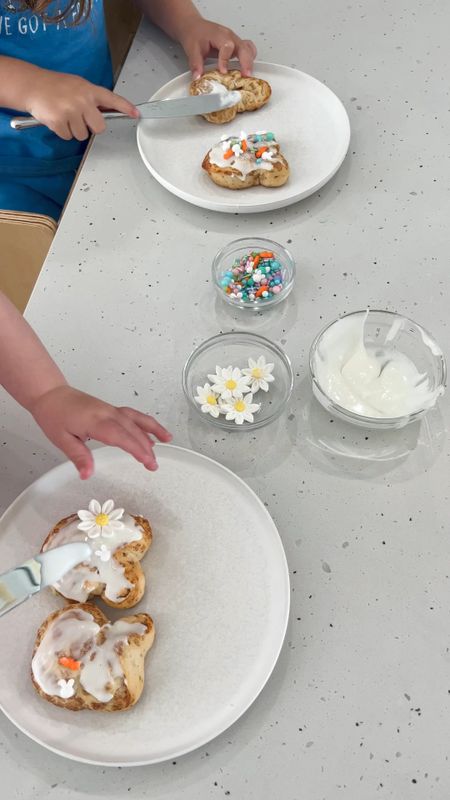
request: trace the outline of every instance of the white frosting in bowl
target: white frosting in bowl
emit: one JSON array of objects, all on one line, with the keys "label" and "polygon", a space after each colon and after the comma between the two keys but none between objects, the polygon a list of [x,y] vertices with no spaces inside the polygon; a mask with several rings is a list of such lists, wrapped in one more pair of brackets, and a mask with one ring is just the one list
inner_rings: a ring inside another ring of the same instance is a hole
[{"label": "white frosting in bowl", "polygon": [[364,328],[368,313],[359,315],[350,315],[337,321],[322,333],[314,358],[313,367],[316,380],[322,391],[337,405],[363,417],[386,419],[400,418],[433,407],[444,390],[442,386],[432,388],[428,374],[421,373],[411,359],[392,344],[403,324],[402,318],[395,320],[382,345],[367,344],[364,338]]}]

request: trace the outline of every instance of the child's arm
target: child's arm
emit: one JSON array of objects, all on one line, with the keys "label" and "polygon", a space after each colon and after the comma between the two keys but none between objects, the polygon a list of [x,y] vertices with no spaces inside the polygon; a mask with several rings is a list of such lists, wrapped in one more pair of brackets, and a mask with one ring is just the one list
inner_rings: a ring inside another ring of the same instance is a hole
[{"label": "child's arm", "polygon": [[242,74],[246,76],[250,75],[256,54],[256,46],[249,40],[243,40],[228,28],[203,18],[193,4],[192,0],[136,0],[146,16],[174,39],[180,42],[186,53],[194,79],[203,74],[204,60],[210,53],[218,53],[218,68],[225,73],[228,68],[228,61],[235,56],[240,62]]},{"label": "child's arm", "polygon": [[153,450],[154,443],[149,434],[164,442],[170,441],[171,435],[153,418],[131,408],[117,408],[69,386],[60,370],[53,361],[32,329],[6,297],[0,293],[0,384],[25,408],[29,411],[47,436],[74,464],[83,480],[93,474],[93,456],[84,443],[88,439],[94,439],[109,445],[120,447],[131,454],[149,470],[158,469]]},{"label": "child's arm", "polygon": [[101,133],[105,128],[105,122],[99,108],[119,111],[131,117],[138,117],[139,113],[135,106],[125,99],[103,87],[95,85],[78,76],[46,70],[22,60],[0,55],[0,106],[29,113],[63,139],[75,138],[81,141],[87,139],[90,133]]}]

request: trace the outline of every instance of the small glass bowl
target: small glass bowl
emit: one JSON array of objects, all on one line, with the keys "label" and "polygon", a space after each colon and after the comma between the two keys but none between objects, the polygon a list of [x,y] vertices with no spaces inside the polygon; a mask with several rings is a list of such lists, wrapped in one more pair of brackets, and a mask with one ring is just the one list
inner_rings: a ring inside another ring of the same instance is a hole
[{"label": "small glass bowl", "polygon": [[[408,357],[414,364],[420,373],[426,374],[432,391],[436,391],[438,395],[443,393],[446,385],[447,372],[445,359],[440,348],[430,334],[418,324],[400,314],[387,311],[370,309],[364,328],[364,340],[366,345],[384,347],[387,341],[389,346]],[[324,335],[342,319],[349,317],[364,317],[368,311],[361,310],[336,319],[319,332],[310,349],[309,365],[312,382],[313,393],[322,406],[335,416],[360,427],[382,430],[401,428],[421,418],[431,408],[423,408],[407,415],[389,418],[379,418],[364,416],[347,409],[335,402],[320,385],[316,373],[316,365]]]},{"label": "small glass bowl", "polygon": [[[290,360],[280,347],[264,337],[246,332],[230,332],[217,335],[205,341],[194,350],[187,360],[183,370],[182,379],[184,393],[190,405],[202,419],[223,430],[250,432],[269,424],[277,419],[282,413],[291,395],[293,387],[293,373]],[[207,382],[211,383],[207,376],[214,373],[217,365],[225,368],[231,365],[242,369],[247,367],[249,357],[257,360],[259,356],[264,356],[267,363],[274,363],[273,375],[275,379],[267,392],[260,390],[254,395],[254,402],[261,403],[261,409],[255,413],[253,423],[245,422],[241,425],[237,425],[234,420],[226,420],[222,413],[216,419],[208,413],[202,412],[200,406],[194,399],[197,393],[197,386],[202,386]]]},{"label": "small glass bowl", "polygon": [[[213,280],[217,290],[221,297],[232,306],[252,311],[259,311],[273,306],[283,301],[289,294],[293,287],[295,275],[295,262],[289,251],[278,243],[266,238],[251,237],[238,239],[231,242],[219,251],[214,259],[212,267]],[[252,251],[263,252],[267,251],[272,252],[280,264],[283,283],[279,293],[272,294],[267,298],[258,298],[253,301],[244,300],[226,292],[222,283],[225,273],[231,270],[236,259],[240,259]]]}]

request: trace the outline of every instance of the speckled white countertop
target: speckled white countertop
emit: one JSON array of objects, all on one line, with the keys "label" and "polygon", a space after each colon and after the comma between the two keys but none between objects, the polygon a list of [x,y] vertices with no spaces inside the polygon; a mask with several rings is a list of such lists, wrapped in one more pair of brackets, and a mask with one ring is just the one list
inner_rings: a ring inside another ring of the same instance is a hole
[{"label": "speckled white countertop", "polygon": [[[208,15],[247,31],[258,43],[260,58],[295,66],[326,82],[346,104],[353,128],[350,153],[339,173],[319,194],[287,210],[245,218],[205,212],[171,196],[152,179],[139,161],[132,124],[119,122],[97,140],[87,160],[26,314],[73,383],[118,404],[134,404],[157,413],[175,433],[175,441],[217,458],[245,478],[266,503],[280,531],[289,561],[292,586],[292,613],[285,646],[269,685],[243,719],[210,745],[174,763],[121,771],[78,765],[46,752],[0,718],[0,772],[6,800],[137,798],[199,800],[227,797],[243,800],[366,800],[375,798],[448,800],[450,793],[449,744],[450,734],[450,527],[448,511],[450,456],[446,432],[450,409],[450,394],[421,426],[387,436],[361,432],[332,421],[312,400],[307,375],[307,354],[312,337],[324,323],[341,313],[367,306],[400,310],[430,329],[448,354],[449,131],[449,6],[441,0],[360,0],[288,0],[269,7],[254,1],[229,5],[209,0]],[[224,436],[191,419],[181,390],[180,369],[193,344],[242,323],[211,293],[210,262],[217,249],[233,237],[255,233],[288,243],[298,262],[297,284],[285,305],[246,324],[283,344],[295,367],[296,385],[287,415],[278,424],[259,432],[250,450],[246,437]],[[0,504],[4,509],[24,487],[61,459],[30,421],[8,398],[2,397],[0,424]],[[137,102],[185,68],[180,51],[144,24],[130,54],[117,88]]]}]

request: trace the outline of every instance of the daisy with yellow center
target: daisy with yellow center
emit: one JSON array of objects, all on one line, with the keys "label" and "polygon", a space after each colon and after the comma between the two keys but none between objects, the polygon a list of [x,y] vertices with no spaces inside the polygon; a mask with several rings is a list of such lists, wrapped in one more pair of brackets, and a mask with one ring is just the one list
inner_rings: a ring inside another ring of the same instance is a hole
[{"label": "daisy with yellow center", "polygon": [[252,423],[254,420],[254,415],[260,408],[260,404],[256,403],[253,403],[253,396],[250,392],[244,395],[241,393],[223,403],[222,409],[226,414],[226,420],[230,421],[234,420],[237,425],[242,425],[244,421]]},{"label": "daisy with yellow center", "polygon": [[243,375],[242,371],[237,367],[228,366],[227,368],[222,368],[216,365],[216,373],[208,375],[208,379],[212,381],[212,389],[216,394],[220,396],[221,400],[227,401],[233,398],[246,393],[250,391],[250,377]]},{"label": "daisy with yellow center", "polygon": [[218,400],[218,395],[208,382],[202,387],[197,385],[197,394],[195,397],[195,401],[200,404],[202,412],[210,415],[216,419],[220,413],[220,406]]},{"label": "daisy with yellow center", "polygon": [[266,363],[265,356],[260,356],[256,361],[250,357],[248,360],[248,368],[243,369],[242,371],[245,376],[249,378],[250,384],[250,389],[254,395],[260,389],[265,392],[268,392],[270,383],[274,381],[274,377],[272,374],[274,367],[274,363]]},{"label": "daisy with yellow center", "polygon": [[101,505],[97,500],[94,499],[89,503],[88,510],[82,510],[78,511],[78,516],[81,521],[78,525],[78,529],[84,531],[89,539],[95,539],[101,537],[110,538],[119,530],[123,529],[124,524],[120,521],[124,512],[123,508],[114,509],[114,500],[108,500]]}]

